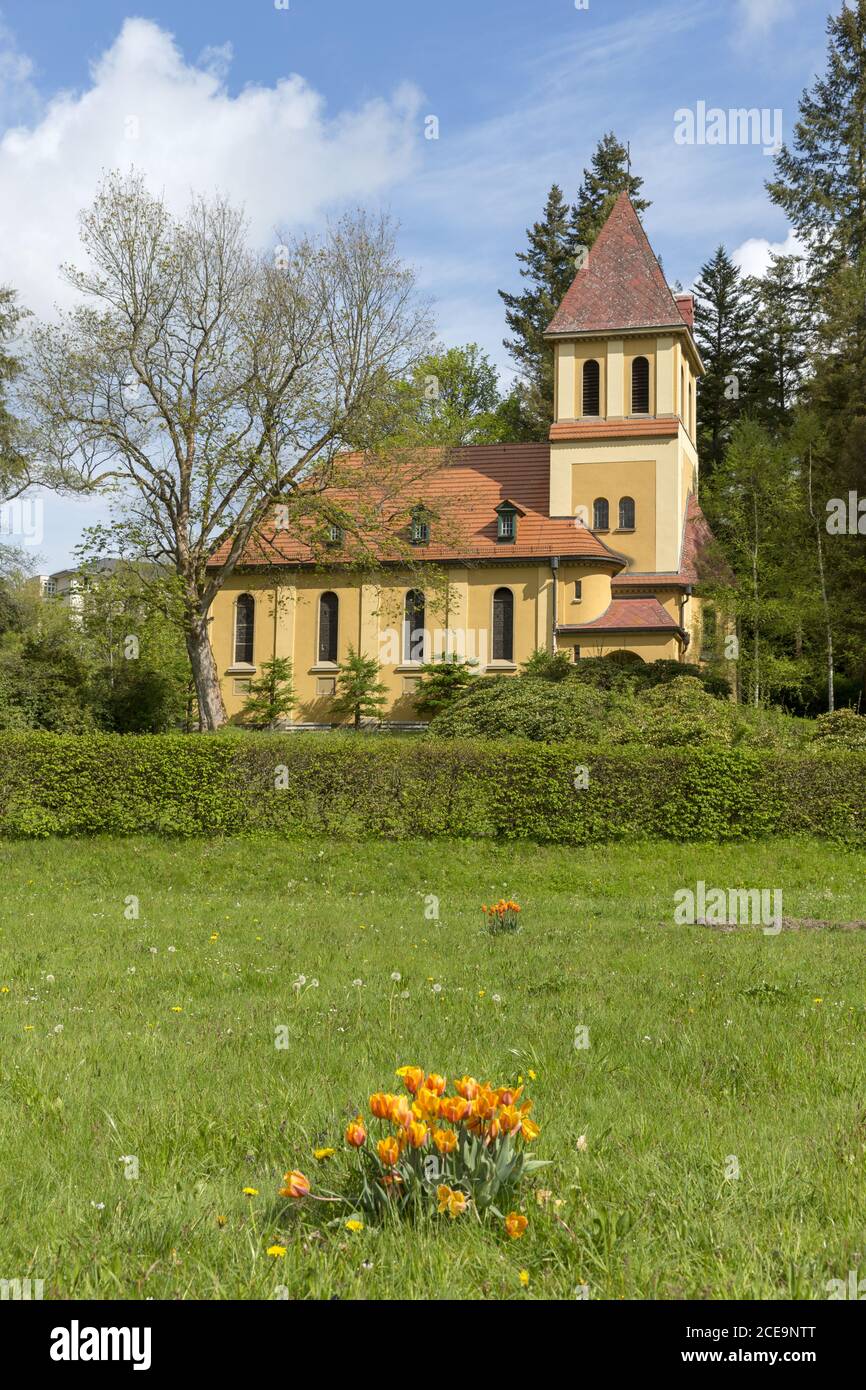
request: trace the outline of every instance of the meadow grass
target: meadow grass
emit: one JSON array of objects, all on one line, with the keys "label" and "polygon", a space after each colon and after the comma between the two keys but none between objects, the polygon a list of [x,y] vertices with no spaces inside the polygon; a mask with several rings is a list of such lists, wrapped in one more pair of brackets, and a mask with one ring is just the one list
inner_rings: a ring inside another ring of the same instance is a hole
[{"label": "meadow grass", "polygon": [[[825,1298],[827,1280],[866,1275],[866,933],[859,930],[733,931],[673,925],[673,891],[693,884],[782,887],[786,916],[843,922],[866,917],[864,857],[809,840],[741,845],[652,845],[575,850],[482,844],[289,842],[274,839],[175,843],[143,839],[4,844],[0,917],[0,1191],[0,1278],[42,1278],[46,1297],[263,1298],[574,1298],[581,1285],[595,1298]],[[523,1239],[509,1242],[499,1223],[441,1216],[350,1231],[335,1205],[289,1202],[276,1196],[283,1172],[298,1167],[322,1190],[340,1191],[351,1174],[342,1131],[373,1090],[398,1088],[393,1070],[404,1063],[504,1082],[527,1076],[541,1133],[534,1152],[552,1163],[528,1181],[520,1203],[531,1221]],[[519,935],[489,936],[480,905],[512,896],[523,906]],[[336,1158],[316,1162],[316,1146],[336,1146]],[[577,1027],[589,1028],[589,1048],[574,1048]]]}]

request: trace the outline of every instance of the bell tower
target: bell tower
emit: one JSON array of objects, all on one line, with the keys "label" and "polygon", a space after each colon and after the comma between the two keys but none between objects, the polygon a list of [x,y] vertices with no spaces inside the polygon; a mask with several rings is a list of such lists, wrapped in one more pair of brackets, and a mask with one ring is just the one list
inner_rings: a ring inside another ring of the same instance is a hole
[{"label": "bell tower", "polygon": [[703,367],[693,335],[693,297],[672,294],[628,195],[622,192],[544,334],[554,348],[555,416],[550,431],[550,515],[580,519],[629,562],[626,573],[649,577],[679,573],[682,564],[686,518],[697,487],[696,386]]}]

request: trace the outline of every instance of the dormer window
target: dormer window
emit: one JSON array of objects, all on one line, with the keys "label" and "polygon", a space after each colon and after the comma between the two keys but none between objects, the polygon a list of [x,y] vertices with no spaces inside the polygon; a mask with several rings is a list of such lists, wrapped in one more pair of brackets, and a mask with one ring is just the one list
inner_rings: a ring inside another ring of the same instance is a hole
[{"label": "dormer window", "polygon": [[423,507],[417,507],[412,511],[411,526],[411,544],[416,545],[425,545],[429,543],[430,537],[430,526],[429,515]]},{"label": "dormer window", "polygon": [[334,547],[342,545],[343,541],[343,528],[336,523],[331,522],[327,528],[327,543],[329,547]]},{"label": "dormer window", "polygon": [[496,507],[497,519],[497,541],[501,543],[515,543],[517,534],[517,518],[525,513],[511,500],[506,498]]}]

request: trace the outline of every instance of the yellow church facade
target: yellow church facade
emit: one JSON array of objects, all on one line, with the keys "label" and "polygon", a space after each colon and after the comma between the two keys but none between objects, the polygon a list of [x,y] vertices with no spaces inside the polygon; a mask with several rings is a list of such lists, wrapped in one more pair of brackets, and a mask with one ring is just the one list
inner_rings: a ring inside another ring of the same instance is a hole
[{"label": "yellow church facade", "polygon": [[[698,661],[701,643],[700,601],[693,591],[708,530],[697,503],[696,390],[702,367],[693,333],[691,296],[671,294],[629,199],[622,194],[546,332],[554,352],[554,418],[545,443],[477,446],[456,450],[425,480],[405,535],[414,564],[387,559],[370,575],[340,562],[340,531],[325,565],[297,535],[274,535],[267,565],[245,556],[214,601],[210,634],[228,716],[239,717],[252,680],[273,657],[290,658],[297,701],[291,724],[321,726],[339,722],[331,711],[340,665],[352,649],[376,658],[387,693],[383,722],[401,726],[418,721],[414,698],[421,663],[453,652],[468,659],[479,675],[515,674],[535,650],[567,651],[573,660],[616,653],[623,659]],[[425,561],[438,581],[424,584]]]}]

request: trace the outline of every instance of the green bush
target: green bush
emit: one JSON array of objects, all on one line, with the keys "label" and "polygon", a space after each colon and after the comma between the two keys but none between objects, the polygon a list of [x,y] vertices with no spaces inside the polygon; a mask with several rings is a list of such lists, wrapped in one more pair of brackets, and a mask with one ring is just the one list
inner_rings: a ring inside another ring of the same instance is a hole
[{"label": "green bush", "polygon": [[654,838],[723,840],[805,832],[860,846],[866,842],[866,752],[838,749],[775,752],[727,747],[627,747],[601,752],[582,744],[391,737],[386,735],[248,733],[230,736],[63,734],[0,733],[0,836],[24,838],[70,835],[151,833],[183,837],[276,832],[288,837],[523,839],[567,845]]},{"label": "green bush", "polygon": [[816,721],[814,736],[815,741],[826,746],[832,745],[836,746],[866,749],[866,717],[860,715],[850,708],[844,708],[819,715]]},{"label": "green bush", "polygon": [[671,747],[724,746],[750,746],[782,749],[799,747],[804,741],[801,723],[777,711],[751,710],[718,698],[690,670],[684,675],[682,666],[674,662],[653,664],[673,668],[679,673],[674,680],[638,685],[625,681],[609,684],[569,677],[559,682],[533,675],[480,681],[430,722],[430,734],[438,738],[497,738],[515,736],[542,742],[587,742],[600,751],[629,745]]}]

